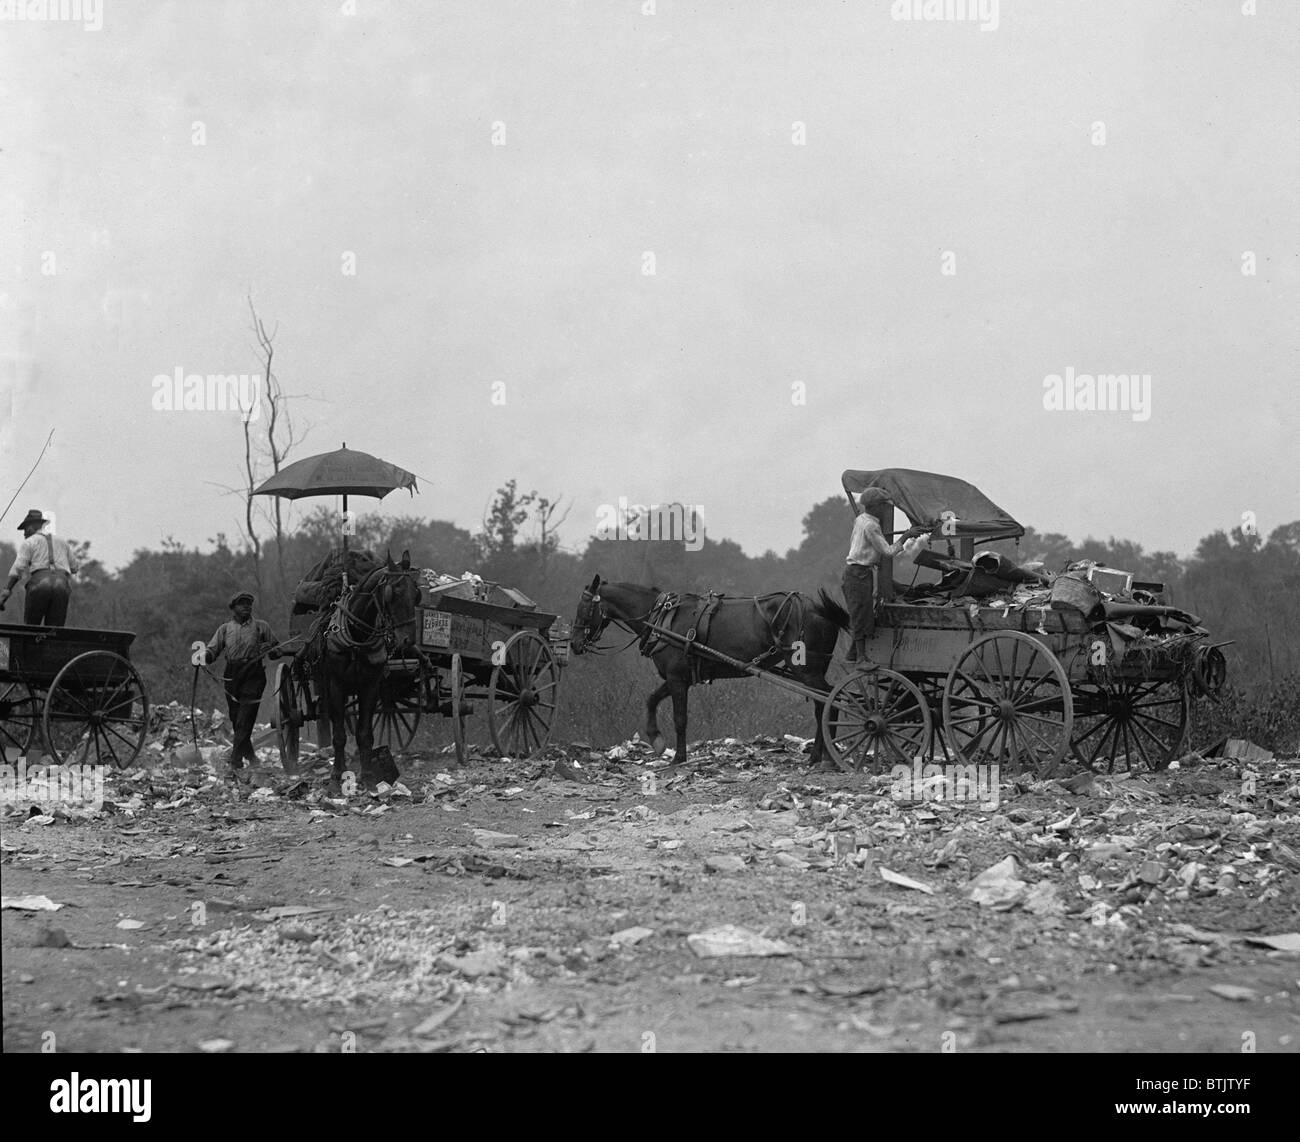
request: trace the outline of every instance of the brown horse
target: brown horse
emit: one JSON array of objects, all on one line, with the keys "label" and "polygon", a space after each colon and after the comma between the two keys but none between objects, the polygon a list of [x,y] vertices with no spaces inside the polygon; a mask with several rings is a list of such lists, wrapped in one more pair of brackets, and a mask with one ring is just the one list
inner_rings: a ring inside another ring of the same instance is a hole
[{"label": "brown horse", "polygon": [[[824,694],[830,689],[825,676],[833,654],[844,611],[823,593],[817,601],[796,592],[749,597],[722,597],[710,617],[700,610],[706,598],[691,593],[667,598],[658,588],[625,583],[602,582],[598,574],[583,592],[573,624],[571,648],[574,655],[587,652],[612,621],[640,638],[643,649],[664,681],[647,697],[644,739],[661,753],[665,745],[656,720],[656,710],[665,697],[672,696],[677,764],[687,760],[687,693],[693,682],[752,675],[687,649],[677,642],[660,638],[647,628],[647,620],[683,636],[698,637],[707,646],[737,660],[779,674]],[[823,761],[822,702],[814,702],[816,723],[811,762],[819,765]],[[678,601],[672,609],[662,608],[663,602]],[[696,629],[707,622],[707,635]]]},{"label": "brown horse", "polygon": [[416,627],[420,591],[416,582],[417,570],[410,566],[409,552],[404,552],[400,565],[387,558],[386,564],[370,573],[353,591],[344,594],[334,606],[330,620],[314,650],[319,654],[318,679],[323,711],[332,724],[333,782],[340,784],[346,768],[346,705],[348,695],[356,694],[359,703],[354,731],[362,780],[369,774],[373,744],[373,717],[389,657],[411,650],[418,654]]}]

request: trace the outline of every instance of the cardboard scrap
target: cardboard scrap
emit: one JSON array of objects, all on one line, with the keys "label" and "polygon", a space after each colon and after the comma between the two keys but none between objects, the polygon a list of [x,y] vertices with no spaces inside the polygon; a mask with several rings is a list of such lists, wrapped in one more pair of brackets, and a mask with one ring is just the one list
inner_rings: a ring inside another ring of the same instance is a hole
[{"label": "cardboard scrap", "polygon": [[688,935],[687,942],[696,955],[702,958],[734,956],[780,956],[792,954],[793,949],[783,941],[769,939],[741,927],[729,924],[714,927],[700,933]]},{"label": "cardboard scrap", "polygon": [[63,906],[54,902],[44,895],[27,895],[19,897],[0,897],[0,908],[29,911],[57,910]]},{"label": "cardboard scrap", "polygon": [[930,886],[901,874],[897,873],[882,865],[877,866],[882,879],[887,882],[933,895],[935,890]]},{"label": "cardboard scrap", "polygon": [[1018,865],[1014,856],[1008,856],[1001,861],[987,868],[968,884],[970,899],[977,904],[1001,910],[1007,910],[1016,906],[1028,893],[1028,885],[1017,877]]}]

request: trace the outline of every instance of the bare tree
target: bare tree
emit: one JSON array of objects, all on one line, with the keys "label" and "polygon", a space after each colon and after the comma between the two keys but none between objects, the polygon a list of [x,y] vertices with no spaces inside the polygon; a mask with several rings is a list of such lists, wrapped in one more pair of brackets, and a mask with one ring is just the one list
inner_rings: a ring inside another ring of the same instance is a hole
[{"label": "bare tree", "polygon": [[[257,576],[260,591],[261,542],[254,525],[253,490],[259,481],[257,474],[259,453],[270,461],[271,474],[278,473],[297,442],[287,400],[273,368],[275,328],[268,332],[257,313],[250,294],[248,300],[252,328],[262,360],[266,412],[264,438],[255,444],[250,408],[243,416],[246,485],[245,529],[258,566]],[[268,513],[273,526],[277,563],[277,576],[282,594],[287,592],[284,562],[284,545],[283,506],[281,497],[271,497],[272,503]]]}]

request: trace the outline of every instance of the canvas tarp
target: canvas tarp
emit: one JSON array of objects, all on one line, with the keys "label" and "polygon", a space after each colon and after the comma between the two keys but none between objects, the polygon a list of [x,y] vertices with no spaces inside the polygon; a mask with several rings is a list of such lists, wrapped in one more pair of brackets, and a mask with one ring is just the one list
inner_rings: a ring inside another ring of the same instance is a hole
[{"label": "canvas tarp", "polygon": [[874,471],[846,470],[842,477],[843,487],[856,507],[855,495],[872,486],[886,492],[895,504],[915,524],[940,526],[947,512],[952,512],[956,521],[951,533],[955,538],[972,538],[978,542],[986,542],[1002,538],[1018,538],[1026,533],[1023,527],[970,483],[950,476],[914,470],[894,468]]}]

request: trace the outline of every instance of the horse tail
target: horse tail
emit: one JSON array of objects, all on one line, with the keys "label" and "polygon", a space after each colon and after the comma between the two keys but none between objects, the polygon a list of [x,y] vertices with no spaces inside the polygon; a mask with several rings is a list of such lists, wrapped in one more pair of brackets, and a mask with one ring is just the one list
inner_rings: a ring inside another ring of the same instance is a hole
[{"label": "horse tail", "polygon": [[850,617],[847,611],[839,604],[823,588],[819,590],[818,597],[813,606],[814,612],[841,629],[846,630],[850,629]]}]

